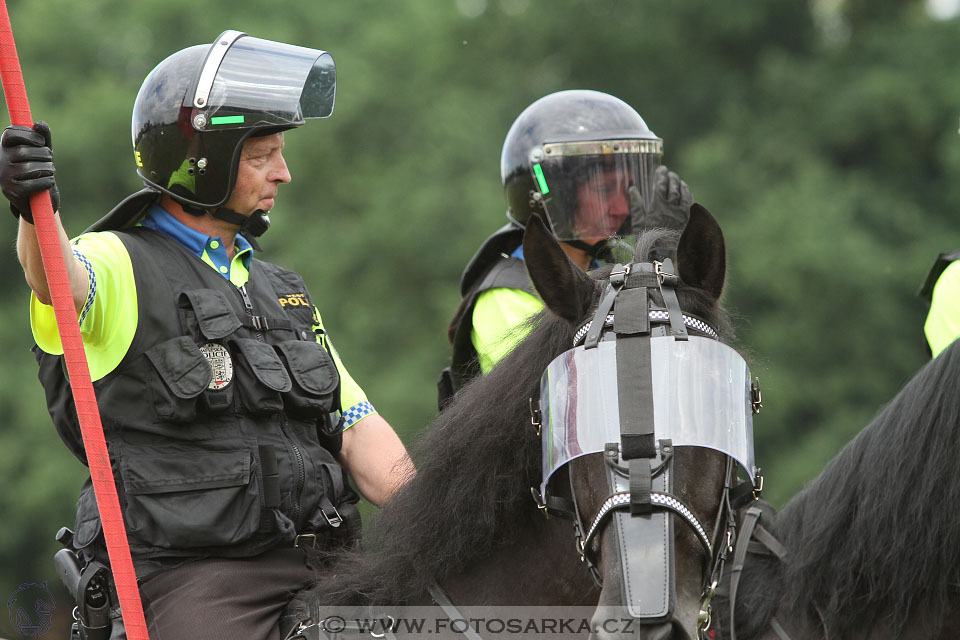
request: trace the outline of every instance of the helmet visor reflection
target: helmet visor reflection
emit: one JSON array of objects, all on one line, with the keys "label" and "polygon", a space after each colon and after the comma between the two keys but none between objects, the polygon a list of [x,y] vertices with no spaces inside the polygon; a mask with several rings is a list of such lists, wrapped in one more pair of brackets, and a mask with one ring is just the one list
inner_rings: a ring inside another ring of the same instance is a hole
[{"label": "helmet visor reflection", "polygon": [[615,140],[609,141],[547,144],[536,153],[531,167],[536,188],[550,223],[558,239],[562,241],[580,240],[593,245],[615,235],[629,235],[644,212],[637,204],[631,206],[629,192],[632,187],[636,187],[645,201],[650,197],[653,171],[660,163],[662,144],[659,140]]},{"label": "helmet visor reflection", "polygon": [[[330,116],[334,107],[336,84],[336,71],[332,56],[328,52],[241,35],[229,46],[212,78],[209,69],[202,71],[196,93],[186,98],[203,118],[194,117],[194,127],[210,129],[246,128],[258,126],[293,126],[303,124],[305,118],[324,118]],[[209,55],[205,65],[215,65],[219,56]]]}]

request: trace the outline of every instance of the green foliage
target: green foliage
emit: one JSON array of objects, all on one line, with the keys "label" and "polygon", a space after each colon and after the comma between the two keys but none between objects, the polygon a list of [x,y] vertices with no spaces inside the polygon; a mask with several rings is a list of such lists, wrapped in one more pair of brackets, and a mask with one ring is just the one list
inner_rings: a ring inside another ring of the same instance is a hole
[{"label": "green foliage", "polygon": [[[252,2],[241,0],[119,2],[115,0],[11,0],[11,13],[34,115],[52,124],[66,228],[76,234],[140,185],[133,168],[128,122],[141,79],[166,55],[191,44],[209,42],[225,28],[332,51],[340,83],[335,116],[287,134],[287,156],[294,180],[281,190],[264,257],[302,272],[312,288],[337,347],[372,401],[410,444],[435,413],[434,380],[449,355],[444,329],[459,300],[458,274],[481,241],[504,221],[498,166],[500,146],[511,121],[532,101],[557,89],[590,88],[611,92],[633,104],[665,142],[666,158],[724,225],[730,263],[726,302],[740,315],[739,340],[761,379],[766,406],[756,423],[758,459],[766,471],[768,497],[781,504],[821,468],[923,362],[922,305],[914,295],[936,253],[960,246],[960,194],[959,85],[951,80],[960,51],[960,22],[932,22],[917,2],[800,3],[781,0],[739,2],[623,0],[459,0],[443,3],[354,1],[347,3]],[[50,560],[56,528],[72,523],[74,499],[85,472],[59,442],[46,414],[28,346],[26,291],[12,250],[4,258],[2,345],[6,354],[0,397],[8,425],[0,434],[0,471],[6,482],[2,507],[9,520],[0,531],[0,586],[11,592],[23,581],[56,581]]]}]

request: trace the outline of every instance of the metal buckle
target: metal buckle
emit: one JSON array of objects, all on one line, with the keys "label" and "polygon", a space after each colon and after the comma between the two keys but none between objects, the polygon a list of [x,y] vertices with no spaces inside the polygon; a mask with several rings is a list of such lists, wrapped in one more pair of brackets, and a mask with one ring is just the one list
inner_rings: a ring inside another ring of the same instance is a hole
[{"label": "metal buckle", "polygon": [[[541,436],[542,418],[542,413],[539,406],[535,406],[533,397],[528,398],[528,403],[532,424],[535,428],[537,436]],[[537,401],[536,405],[539,405],[539,401]]]},{"label": "metal buckle", "polygon": [[549,518],[549,514],[545,502],[541,496],[539,491],[534,487],[530,487],[531,494],[538,508],[544,517]]},{"label": "metal buckle", "polygon": [[617,264],[611,272],[610,275],[610,283],[616,288],[620,288],[625,282],[627,277],[631,271],[631,264],[623,265]]},{"label": "metal buckle", "polygon": [[759,414],[760,410],[762,407],[762,398],[759,380],[759,377],[756,377],[754,382],[751,383],[751,405],[753,414]]},{"label": "metal buckle", "polygon": [[321,507],[321,512],[329,525],[332,527],[337,528],[342,524],[343,520],[336,508],[331,506],[333,512],[332,516],[328,514],[326,509]]},{"label": "metal buckle", "polygon": [[655,273],[661,285],[672,286],[676,286],[678,283],[678,277],[677,275],[663,270],[663,263],[655,260],[653,263]]},{"label": "metal buckle", "polygon": [[712,619],[712,612],[711,601],[716,592],[718,584],[718,580],[713,580],[711,584],[707,587],[698,616],[698,637],[703,638],[711,625]]},{"label": "metal buckle", "polygon": [[[310,533],[306,534],[298,534],[295,538],[293,548],[317,548],[318,534],[314,533]],[[309,543],[304,544],[304,541],[310,539]]]}]

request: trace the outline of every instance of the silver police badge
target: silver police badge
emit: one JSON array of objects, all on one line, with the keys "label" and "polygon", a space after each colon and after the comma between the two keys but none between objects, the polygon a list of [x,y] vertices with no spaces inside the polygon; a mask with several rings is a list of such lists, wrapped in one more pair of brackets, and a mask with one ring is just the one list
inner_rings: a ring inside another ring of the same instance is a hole
[{"label": "silver police badge", "polygon": [[201,353],[207,360],[212,370],[212,379],[207,388],[213,390],[218,390],[224,388],[232,381],[233,375],[233,364],[228,350],[223,344],[211,342],[200,346],[199,349]]}]

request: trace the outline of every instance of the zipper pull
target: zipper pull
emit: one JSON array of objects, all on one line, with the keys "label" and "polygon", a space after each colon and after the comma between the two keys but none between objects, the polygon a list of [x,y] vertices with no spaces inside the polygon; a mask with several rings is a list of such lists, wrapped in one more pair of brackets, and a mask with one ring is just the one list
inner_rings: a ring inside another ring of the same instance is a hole
[{"label": "zipper pull", "polygon": [[253,306],[248,294],[245,288],[245,285],[241,285],[238,289],[241,295],[244,304],[248,314],[253,315]]}]

